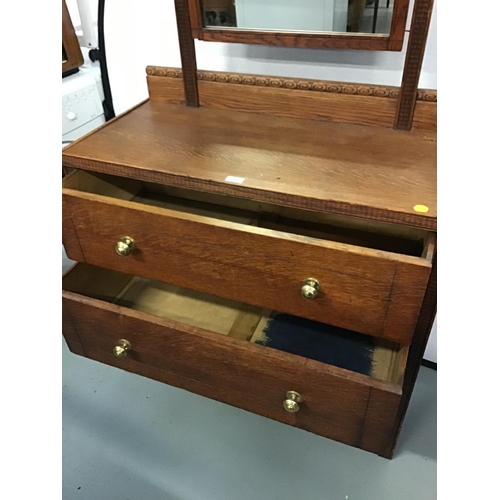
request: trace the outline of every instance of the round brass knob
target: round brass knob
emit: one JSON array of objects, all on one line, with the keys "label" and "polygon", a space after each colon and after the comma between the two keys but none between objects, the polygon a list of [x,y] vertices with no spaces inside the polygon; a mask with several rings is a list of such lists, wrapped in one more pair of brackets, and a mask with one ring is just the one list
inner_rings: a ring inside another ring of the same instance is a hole
[{"label": "round brass knob", "polygon": [[120,339],[118,342],[118,345],[114,346],[113,351],[113,353],[116,357],[123,358],[127,356],[127,352],[131,350],[132,348],[130,342],[124,339]]},{"label": "round brass knob", "polygon": [[304,298],[310,300],[315,299],[317,296],[321,287],[319,281],[313,278],[309,278],[305,280],[301,289],[301,293]]},{"label": "round brass knob", "polygon": [[135,247],[135,243],[134,240],[130,237],[129,236],[125,236],[116,244],[115,249],[117,253],[121,256],[128,256]]},{"label": "round brass knob", "polygon": [[299,403],[303,402],[301,395],[294,391],[287,391],[286,398],[283,402],[283,407],[287,412],[294,413],[298,412],[300,408]]}]

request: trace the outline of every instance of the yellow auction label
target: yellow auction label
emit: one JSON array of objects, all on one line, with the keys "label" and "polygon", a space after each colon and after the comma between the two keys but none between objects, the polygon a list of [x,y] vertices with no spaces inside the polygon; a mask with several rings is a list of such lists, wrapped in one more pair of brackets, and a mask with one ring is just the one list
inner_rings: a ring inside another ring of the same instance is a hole
[{"label": "yellow auction label", "polygon": [[429,209],[427,206],[423,205],[416,205],[413,207],[414,211],[421,213],[425,213],[429,211]]}]

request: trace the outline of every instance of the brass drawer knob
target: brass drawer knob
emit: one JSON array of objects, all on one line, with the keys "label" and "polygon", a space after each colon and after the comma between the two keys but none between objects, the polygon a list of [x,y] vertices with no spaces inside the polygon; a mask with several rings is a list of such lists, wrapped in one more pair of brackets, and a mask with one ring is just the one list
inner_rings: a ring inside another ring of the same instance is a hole
[{"label": "brass drawer knob", "polygon": [[125,236],[116,244],[115,248],[116,252],[121,256],[128,256],[135,247],[135,243],[134,240],[130,237],[129,236]]},{"label": "brass drawer knob", "polygon": [[123,358],[127,356],[127,352],[131,350],[132,348],[130,342],[125,339],[121,339],[118,341],[118,345],[114,346],[113,351],[113,353],[116,357]]},{"label": "brass drawer knob", "polygon": [[283,402],[283,407],[287,412],[294,413],[298,412],[300,408],[299,403],[303,402],[301,395],[294,391],[288,391],[286,394],[286,398]]},{"label": "brass drawer knob", "polygon": [[309,278],[305,280],[301,289],[301,293],[304,298],[310,300],[315,299],[317,296],[321,287],[319,281],[313,278]]}]

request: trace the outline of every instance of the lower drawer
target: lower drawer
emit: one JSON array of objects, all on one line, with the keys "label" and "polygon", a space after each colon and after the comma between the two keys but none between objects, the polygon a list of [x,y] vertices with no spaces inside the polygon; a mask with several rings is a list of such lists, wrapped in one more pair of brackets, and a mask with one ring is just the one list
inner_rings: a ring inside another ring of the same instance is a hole
[{"label": "lower drawer", "polygon": [[83,264],[77,264],[63,277],[63,332],[70,348],[75,353],[206,396],[321,435],[386,456],[391,455],[396,427],[396,415],[401,395],[401,383],[406,361],[406,347],[312,321],[262,310],[258,308],[181,288]]}]

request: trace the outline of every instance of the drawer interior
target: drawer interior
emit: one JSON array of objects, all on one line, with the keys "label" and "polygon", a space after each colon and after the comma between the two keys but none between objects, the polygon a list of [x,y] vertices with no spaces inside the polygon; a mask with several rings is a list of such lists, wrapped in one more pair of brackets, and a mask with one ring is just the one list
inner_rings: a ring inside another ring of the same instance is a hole
[{"label": "drawer interior", "polygon": [[133,276],[85,264],[77,264],[63,277],[63,290],[97,299],[166,319],[293,354],[336,366],[394,384],[401,384],[405,369],[408,347],[306,319],[274,312],[167,284]]},{"label": "drawer interior", "polygon": [[433,238],[428,232],[408,227],[358,219],[330,214],[324,214],[295,209],[238,198],[205,193],[103,174],[83,171],[75,171],[63,180],[63,187],[71,189],[162,208],[172,211],[219,219],[235,223],[252,225],[269,228],[283,232],[396,253],[405,255],[428,258],[432,255]]}]

